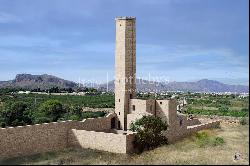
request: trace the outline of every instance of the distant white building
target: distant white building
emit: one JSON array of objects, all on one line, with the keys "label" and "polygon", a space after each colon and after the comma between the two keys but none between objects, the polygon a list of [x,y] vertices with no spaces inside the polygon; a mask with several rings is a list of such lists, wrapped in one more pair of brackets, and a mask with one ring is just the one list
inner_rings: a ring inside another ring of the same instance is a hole
[{"label": "distant white building", "polygon": [[29,91],[19,91],[18,94],[29,94],[31,92]]}]

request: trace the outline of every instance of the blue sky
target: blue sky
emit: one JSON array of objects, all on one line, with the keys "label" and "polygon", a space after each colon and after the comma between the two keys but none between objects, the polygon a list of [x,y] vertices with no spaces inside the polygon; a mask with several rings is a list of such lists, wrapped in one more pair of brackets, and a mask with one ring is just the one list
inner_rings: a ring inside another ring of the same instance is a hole
[{"label": "blue sky", "polygon": [[249,78],[249,43],[248,0],[130,0],[126,1],[112,0],[7,0],[0,0],[0,80],[11,80],[19,73],[41,74],[48,73],[66,79],[75,81],[84,80],[106,81],[108,72],[108,80],[113,79],[114,71],[115,27],[115,16],[136,16],[137,46],[137,76],[142,78],[155,77],[178,81],[191,81],[205,78],[218,80],[227,83],[248,84]]}]

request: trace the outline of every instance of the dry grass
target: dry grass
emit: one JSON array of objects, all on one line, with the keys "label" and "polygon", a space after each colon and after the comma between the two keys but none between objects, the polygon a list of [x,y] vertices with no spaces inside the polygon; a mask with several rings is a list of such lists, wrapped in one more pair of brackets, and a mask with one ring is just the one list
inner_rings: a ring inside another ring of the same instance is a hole
[{"label": "dry grass", "polygon": [[[211,136],[216,136],[223,137],[225,141],[224,145],[216,146],[210,146],[200,147],[195,140],[195,136],[190,137],[180,141],[174,144],[163,146],[150,151],[145,152],[139,155],[135,154],[128,155],[116,154],[105,152],[87,149],[68,149],[64,151],[46,153],[27,157],[17,158],[7,160],[0,162],[0,164],[148,164],[216,164],[249,164],[249,125],[244,126],[237,124],[230,124],[222,123],[221,128],[217,129],[209,130],[205,131]],[[234,162],[233,157],[236,152],[242,153],[242,159]]]}]

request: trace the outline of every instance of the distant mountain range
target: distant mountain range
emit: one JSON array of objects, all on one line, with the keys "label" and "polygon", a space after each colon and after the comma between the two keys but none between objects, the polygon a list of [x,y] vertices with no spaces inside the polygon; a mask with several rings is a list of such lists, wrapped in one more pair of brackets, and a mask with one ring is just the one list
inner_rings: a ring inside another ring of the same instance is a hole
[{"label": "distant mountain range", "polygon": [[53,87],[64,88],[76,88],[78,84],[72,81],[65,80],[54,76],[45,74],[41,75],[22,74],[17,74],[14,80],[6,81],[0,81],[0,88],[4,88],[9,87],[16,88],[33,89],[40,88],[41,90],[48,89]]},{"label": "distant mountain range", "polygon": [[[181,91],[204,92],[236,92],[240,93],[245,92],[249,92],[249,86],[241,85],[230,85],[226,84],[216,81],[212,80],[204,79],[198,81],[190,82],[170,82],[166,83],[160,82],[154,82],[145,80],[141,80],[137,79],[137,88],[139,91],[150,92],[176,91]],[[43,89],[48,89],[52,87],[66,88],[70,88],[75,89],[79,87],[79,84],[72,81],[65,80],[54,76],[45,74],[41,75],[21,74],[17,74],[14,80],[6,81],[0,81],[0,88],[13,87],[19,87],[27,89],[34,89],[38,88]],[[85,86],[89,87],[90,85],[97,89],[104,90],[108,88],[109,92],[114,90],[114,81],[109,81],[107,87],[107,84],[102,84],[98,85],[96,84],[80,85]]]},{"label": "distant mountain range", "polygon": [[[182,91],[201,92],[239,92],[237,93],[249,92],[249,86],[241,85],[230,85],[226,84],[216,81],[212,80],[204,79],[198,81],[190,82],[176,82],[176,81],[164,83],[165,82],[156,82],[144,80],[138,80],[137,78],[137,90],[147,92],[154,92],[173,91]],[[114,81],[109,81],[108,86],[105,84],[100,85],[100,87],[104,88],[108,87],[109,90],[112,91],[114,90]]]}]

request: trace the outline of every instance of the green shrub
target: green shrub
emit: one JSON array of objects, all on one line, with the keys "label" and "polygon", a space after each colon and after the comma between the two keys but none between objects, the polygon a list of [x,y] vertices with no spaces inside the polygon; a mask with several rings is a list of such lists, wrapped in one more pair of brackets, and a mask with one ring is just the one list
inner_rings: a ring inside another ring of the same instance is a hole
[{"label": "green shrub", "polygon": [[229,108],[224,106],[222,106],[218,108],[218,111],[224,112],[228,112],[229,110]]},{"label": "green shrub", "polygon": [[212,146],[216,146],[221,145],[225,143],[224,139],[222,137],[218,137],[210,136],[209,135],[207,132],[203,131],[204,132],[197,132],[195,135],[195,139],[196,143],[200,146],[198,147]]},{"label": "green shrub", "polygon": [[149,116],[143,116],[142,118],[137,120],[133,123],[132,122],[129,129],[133,131],[138,133],[135,135],[134,148],[138,150],[139,154],[140,153],[145,149],[150,150],[148,149],[152,149],[160,145],[168,143],[166,137],[162,135],[163,130],[167,130],[167,124],[160,119],[159,117]]},{"label": "green shrub", "polygon": [[241,118],[240,120],[240,124],[243,125],[249,124],[248,123],[246,118]]},{"label": "green shrub", "polygon": [[212,145],[215,146],[221,145],[225,143],[224,139],[221,137],[214,137],[216,138],[212,139]]},{"label": "green shrub", "polygon": [[210,139],[207,133],[205,132],[197,132],[195,135],[197,144],[201,147],[203,147],[209,144],[210,140]]}]

